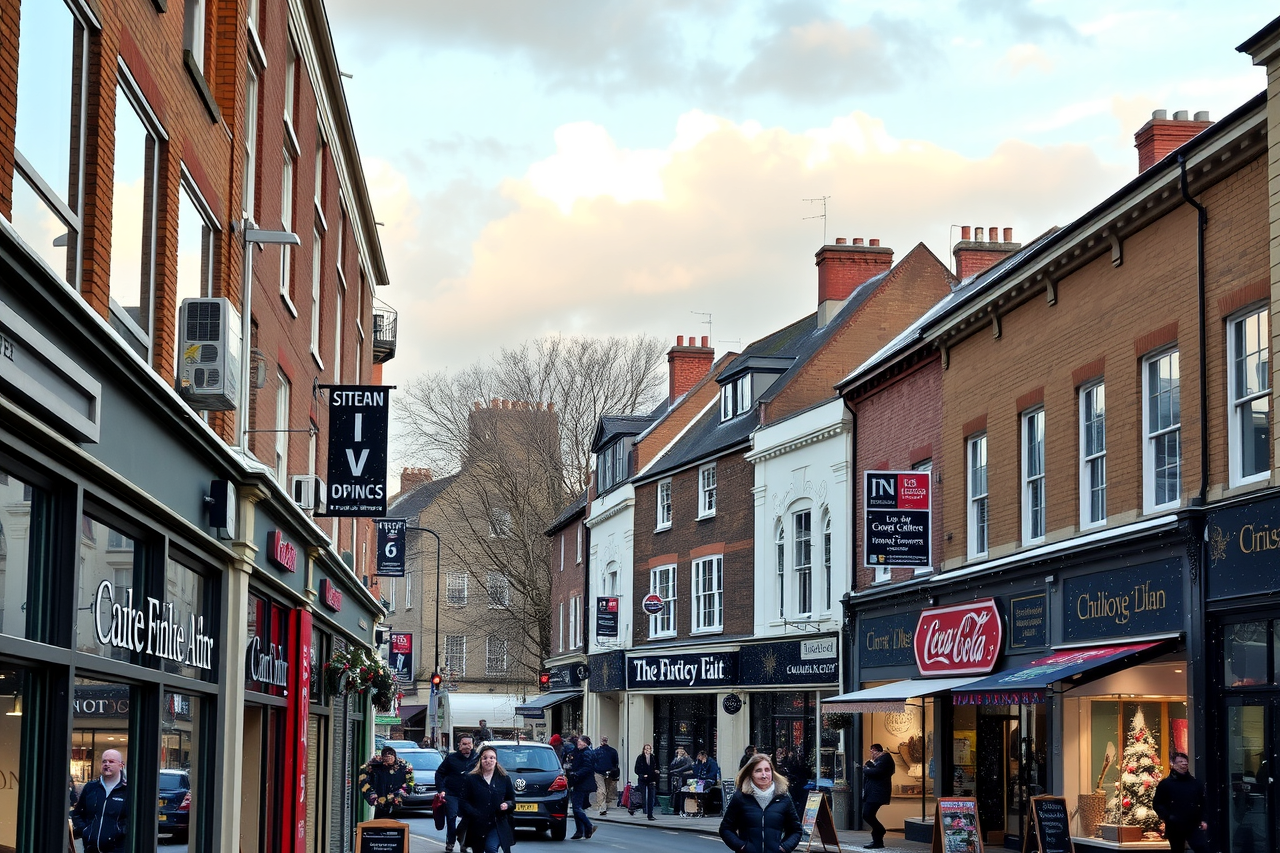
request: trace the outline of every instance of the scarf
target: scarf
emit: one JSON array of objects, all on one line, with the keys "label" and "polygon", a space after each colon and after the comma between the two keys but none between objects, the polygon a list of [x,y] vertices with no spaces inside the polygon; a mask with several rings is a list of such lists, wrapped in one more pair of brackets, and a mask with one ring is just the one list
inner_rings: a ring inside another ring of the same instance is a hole
[{"label": "scarf", "polygon": [[772,784],[766,789],[762,790],[756,787],[754,783],[750,783],[751,793],[759,804],[762,810],[765,810],[774,797],[776,785]]}]

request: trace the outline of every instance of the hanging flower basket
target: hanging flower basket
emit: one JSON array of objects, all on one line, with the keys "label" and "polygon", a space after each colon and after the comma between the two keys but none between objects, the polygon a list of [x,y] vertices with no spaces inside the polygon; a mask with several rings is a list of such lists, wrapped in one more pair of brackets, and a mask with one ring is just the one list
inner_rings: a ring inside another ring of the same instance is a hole
[{"label": "hanging flower basket", "polygon": [[385,694],[385,701],[389,707],[394,688],[394,676],[386,662],[369,654],[363,649],[357,647],[348,652],[336,652],[324,666],[326,690],[330,696],[341,694],[356,694],[372,689],[374,695]]}]

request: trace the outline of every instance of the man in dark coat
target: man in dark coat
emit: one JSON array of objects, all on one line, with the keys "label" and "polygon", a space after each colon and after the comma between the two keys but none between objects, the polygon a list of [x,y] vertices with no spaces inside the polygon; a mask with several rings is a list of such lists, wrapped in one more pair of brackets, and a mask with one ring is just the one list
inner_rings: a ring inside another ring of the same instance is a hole
[{"label": "man in dark coat", "polygon": [[609,743],[608,736],[601,736],[601,745],[593,750],[594,758],[593,762],[597,788],[597,800],[600,816],[606,816],[609,803],[617,798],[617,785],[620,775],[619,753]]},{"label": "man in dark coat", "polygon": [[413,769],[404,761],[398,759],[394,748],[387,746],[382,749],[380,756],[372,759],[361,768],[358,780],[360,793],[374,809],[374,819],[389,819],[402,802],[404,796],[413,791],[414,782]]},{"label": "man in dark coat", "polygon": [[438,789],[446,793],[446,836],[445,853],[453,853],[458,833],[458,817],[460,809],[460,799],[463,791],[465,774],[474,766],[473,739],[468,735],[464,735],[458,739],[458,750],[446,757],[436,771],[435,778]]},{"label": "man in dark coat", "polygon": [[596,791],[594,763],[589,738],[582,736],[578,740],[568,772],[575,825],[575,833],[571,839],[591,838],[596,828],[588,818],[587,811],[590,806],[591,794]]},{"label": "man in dark coat", "polygon": [[121,753],[113,749],[103,751],[101,759],[102,775],[84,785],[70,813],[72,823],[77,834],[83,838],[85,853],[112,853],[126,849],[129,804],[128,787],[123,776],[124,765]]},{"label": "man in dark coat", "polygon": [[862,809],[863,817],[871,829],[872,842],[865,846],[871,850],[885,847],[883,841],[886,830],[883,824],[876,818],[876,814],[881,806],[889,803],[891,799],[891,778],[895,770],[895,764],[891,755],[878,743],[873,743],[870,748],[870,758],[863,767]]},{"label": "man in dark coat", "polygon": [[1188,844],[1197,853],[1207,849],[1207,837],[1203,834],[1208,828],[1207,822],[1203,819],[1206,800],[1204,785],[1192,777],[1189,771],[1189,759],[1185,753],[1175,752],[1171,760],[1171,774],[1157,784],[1153,800],[1153,808],[1165,825],[1165,837],[1169,844],[1171,853],[1183,853]]}]

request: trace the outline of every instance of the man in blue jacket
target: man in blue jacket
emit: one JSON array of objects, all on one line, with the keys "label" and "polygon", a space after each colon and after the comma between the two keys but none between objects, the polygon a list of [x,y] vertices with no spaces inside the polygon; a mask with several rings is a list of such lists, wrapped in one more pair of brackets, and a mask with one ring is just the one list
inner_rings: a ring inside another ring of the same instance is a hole
[{"label": "man in blue jacket", "polygon": [[127,827],[129,803],[127,785],[123,776],[124,763],[121,753],[113,748],[103,752],[101,760],[102,776],[84,785],[77,800],[70,813],[75,832],[83,838],[85,853],[112,853],[125,850],[127,843]]},{"label": "man in blue jacket", "polygon": [[476,757],[473,751],[473,739],[471,735],[463,735],[457,741],[458,749],[445,758],[435,772],[437,788],[446,794],[446,836],[445,853],[453,853],[458,834],[458,819],[465,776],[475,765]]},{"label": "man in blue jacket", "polygon": [[596,828],[587,817],[587,811],[590,805],[591,794],[596,791],[594,762],[589,738],[584,735],[578,738],[569,771],[569,782],[572,789],[571,798],[575,824],[575,833],[572,837],[573,840],[592,837]]},{"label": "man in blue jacket", "polygon": [[619,756],[615,748],[609,745],[609,740],[607,736],[601,736],[601,745],[593,750],[594,758],[593,762],[597,789],[597,800],[601,817],[606,815],[609,804],[617,798],[617,784],[620,777],[620,769]]}]

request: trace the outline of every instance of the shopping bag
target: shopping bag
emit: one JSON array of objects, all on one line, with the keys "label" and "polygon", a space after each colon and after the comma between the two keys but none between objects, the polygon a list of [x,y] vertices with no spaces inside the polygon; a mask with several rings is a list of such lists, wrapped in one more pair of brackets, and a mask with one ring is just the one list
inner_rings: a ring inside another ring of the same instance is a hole
[{"label": "shopping bag", "polygon": [[439,791],[435,796],[432,802],[432,808],[433,818],[437,831],[441,831],[445,828],[447,817],[447,807],[445,801],[445,794]]},{"label": "shopping bag", "polygon": [[620,799],[619,805],[623,808],[631,808],[632,783],[628,782],[624,787]]}]

